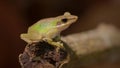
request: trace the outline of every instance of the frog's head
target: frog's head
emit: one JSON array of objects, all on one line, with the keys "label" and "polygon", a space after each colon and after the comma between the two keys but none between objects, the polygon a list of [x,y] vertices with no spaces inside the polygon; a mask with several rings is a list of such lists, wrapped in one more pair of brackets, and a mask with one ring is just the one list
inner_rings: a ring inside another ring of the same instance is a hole
[{"label": "frog's head", "polygon": [[60,31],[65,30],[67,28],[78,19],[78,17],[74,15],[72,15],[68,12],[65,12],[64,15],[62,15],[54,18],[57,20],[56,25],[57,27],[56,28]]}]

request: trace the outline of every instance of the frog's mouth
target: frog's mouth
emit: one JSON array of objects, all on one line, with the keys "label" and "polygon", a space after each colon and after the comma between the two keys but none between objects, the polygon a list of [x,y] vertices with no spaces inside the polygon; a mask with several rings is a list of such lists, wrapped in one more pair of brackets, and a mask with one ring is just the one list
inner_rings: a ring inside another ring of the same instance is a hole
[{"label": "frog's mouth", "polygon": [[[78,17],[76,16],[74,17],[66,19],[69,20],[67,22],[63,22],[59,23],[57,27],[55,27],[62,31],[63,30],[64,30],[69,27],[72,23],[76,22],[76,21]],[[65,19],[64,18],[64,20],[65,20]]]}]

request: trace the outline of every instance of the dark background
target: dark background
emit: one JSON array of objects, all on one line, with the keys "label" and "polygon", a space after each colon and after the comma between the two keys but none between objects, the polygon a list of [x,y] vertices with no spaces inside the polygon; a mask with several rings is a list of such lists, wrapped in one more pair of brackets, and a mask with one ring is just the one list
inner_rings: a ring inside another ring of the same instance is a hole
[{"label": "dark background", "polygon": [[[26,44],[23,40],[20,39],[19,35],[24,32],[26,32],[28,27],[37,21],[42,18],[58,16],[59,15],[61,15],[66,11],[72,12],[71,13],[79,16],[79,20],[68,29],[61,34],[66,35],[71,33],[75,33],[89,30],[95,28],[98,24],[103,22],[108,23],[110,23],[118,27],[119,29],[120,25],[120,1],[118,0],[0,0],[0,45],[0,68],[20,68],[20,66],[18,60],[18,55],[23,52],[24,48]],[[104,68],[116,68],[120,65],[119,63],[111,64],[103,62],[99,63],[101,64],[90,65],[83,68],[99,68],[97,67]]]}]

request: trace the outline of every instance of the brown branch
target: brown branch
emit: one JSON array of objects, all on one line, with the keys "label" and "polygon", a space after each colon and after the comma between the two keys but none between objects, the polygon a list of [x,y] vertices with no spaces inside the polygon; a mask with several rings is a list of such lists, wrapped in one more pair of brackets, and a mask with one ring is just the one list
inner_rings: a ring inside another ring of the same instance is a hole
[{"label": "brown branch", "polygon": [[22,55],[21,53],[19,56],[19,61],[22,67],[23,68],[58,68],[62,66],[63,64],[68,62],[69,56],[62,44],[63,43],[57,42],[49,41],[51,42],[45,41],[41,41],[41,42],[30,44],[29,44],[26,46],[24,51]]},{"label": "brown branch", "polygon": [[94,65],[100,61],[104,61],[110,63],[108,62],[114,63],[111,61],[117,62],[120,58],[119,59],[120,55],[119,53],[120,51],[120,32],[115,26],[108,24],[100,24],[97,28],[86,32],[78,33],[70,35],[67,36],[62,38],[62,40],[68,44],[69,48],[73,51],[71,55],[71,60],[68,64],[63,67],[66,68],[80,68],[81,66],[85,66],[84,67],[88,65],[93,63],[93,65]]}]

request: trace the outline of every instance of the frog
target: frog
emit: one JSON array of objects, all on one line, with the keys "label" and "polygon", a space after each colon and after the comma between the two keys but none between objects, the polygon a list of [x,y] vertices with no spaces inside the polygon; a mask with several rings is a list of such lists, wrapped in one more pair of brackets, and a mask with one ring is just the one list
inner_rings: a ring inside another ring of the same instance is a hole
[{"label": "frog", "polygon": [[27,33],[24,33],[20,34],[20,38],[25,41],[25,42],[30,43],[38,42],[44,39],[49,39],[50,40],[54,38],[60,38],[60,35],[62,31],[66,29],[73,23],[77,21],[78,17],[79,16],[73,15],[70,14],[72,13],[66,12],[64,14],[59,16],[47,18],[42,19],[38,21],[29,27]]}]

